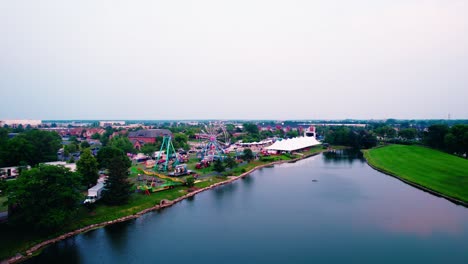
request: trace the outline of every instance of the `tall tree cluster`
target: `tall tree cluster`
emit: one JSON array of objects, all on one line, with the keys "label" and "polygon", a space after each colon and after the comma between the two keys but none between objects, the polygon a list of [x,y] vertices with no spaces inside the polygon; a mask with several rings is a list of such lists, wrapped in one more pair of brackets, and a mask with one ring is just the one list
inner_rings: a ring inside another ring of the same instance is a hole
[{"label": "tall tree cluster", "polygon": [[453,126],[449,128],[447,125],[441,124],[436,124],[429,127],[427,132],[424,137],[424,142],[429,146],[438,149],[446,151],[453,154],[462,155],[468,155],[468,125],[462,124],[458,124]]},{"label": "tall tree cluster", "polygon": [[12,138],[8,138],[8,129],[0,128],[0,167],[7,166],[16,166],[22,164],[34,165],[43,162],[53,161],[57,159],[57,152],[61,146],[61,137],[55,132],[43,131],[34,129],[32,130],[28,130]]},{"label": "tall tree cluster", "polygon": [[104,147],[99,151],[97,155],[99,164],[101,168],[107,168],[109,176],[105,183],[105,188],[103,192],[103,201],[108,204],[113,205],[122,204],[128,201],[131,191],[132,184],[128,180],[129,173],[129,169],[131,166],[131,162],[124,152],[122,150],[112,147]]},{"label": "tall tree cluster", "polygon": [[11,182],[7,189],[10,212],[9,219],[12,223],[41,231],[55,230],[68,222],[74,215],[80,203],[82,196],[79,190],[81,184],[79,174],[72,172],[67,168],[60,166],[39,165],[39,166],[23,172],[16,180]]}]

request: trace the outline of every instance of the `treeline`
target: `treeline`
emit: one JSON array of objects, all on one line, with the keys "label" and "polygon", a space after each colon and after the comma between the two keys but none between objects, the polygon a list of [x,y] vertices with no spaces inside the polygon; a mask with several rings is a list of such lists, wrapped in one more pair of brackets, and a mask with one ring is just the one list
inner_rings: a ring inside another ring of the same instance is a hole
[{"label": "treeline", "polygon": [[329,144],[336,145],[340,145],[347,146],[358,149],[365,148],[370,148],[376,146],[378,141],[376,135],[371,131],[361,128],[350,127],[342,126],[337,127],[325,127],[319,128],[319,133],[323,133],[325,136],[324,142]]},{"label": "treeline", "polygon": [[428,146],[434,148],[445,151],[449,153],[458,155],[463,156],[468,154],[468,125],[462,124],[458,124],[451,127],[447,125],[443,124],[439,124],[435,125],[431,125],[428,129],[424,134],[423,143]]},{"label": "treeline", "polygon": [[26,131],[17,135],[12,138],[9,138],[9,129],[4,128],[0,128],[0,167],[14,166],[35,165],[42,162],[54,161],[57,160],[57,152],[61,146],[61,137],[55,132],[42,131],[35,129]]}]

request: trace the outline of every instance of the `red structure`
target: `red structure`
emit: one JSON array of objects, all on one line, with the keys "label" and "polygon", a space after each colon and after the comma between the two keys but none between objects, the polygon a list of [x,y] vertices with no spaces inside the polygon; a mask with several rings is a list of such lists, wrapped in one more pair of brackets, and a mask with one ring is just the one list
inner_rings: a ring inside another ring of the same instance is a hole
[{"label": "red structure", "polygon": [[128,137],[130,141],[134,144],[135,149],[140,149],[142,145],[146,144],[147,143],[155,143],[157,137],[171,136],[172,138],[172,132],[166,129],[149,129],[145,130],[141,130],[133,132],[130,132]]}]

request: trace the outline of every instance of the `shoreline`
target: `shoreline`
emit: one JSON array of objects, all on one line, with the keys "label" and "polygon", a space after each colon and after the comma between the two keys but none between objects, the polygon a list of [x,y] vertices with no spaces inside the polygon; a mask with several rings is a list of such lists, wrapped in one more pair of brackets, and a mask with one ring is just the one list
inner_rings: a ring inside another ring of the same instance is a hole
[{"label": "shoreline", "polygon": [[152,207],[143,210],[134,214],[122,217],[117,219],[91,225],[72,231],[66,233],[52,239],[47,240],[37,244],[25,251],[26,255],[19,253],[13,257],[8,258],[0,261],[0,264],[8,263],[9,264],[22,262],[34,256],[35,253],[54,243],[59,242],[68,238],[100,228],[110,225],[138,218],[147,213],[173,206],[175,204],[180,202],[185,199],[192,197],[199,193],[215,188],[219,186],[225,185],[246,177],[257,170],[267,167],[271,167],[277,165],[285,163],[296,162],[323,153],[329,149],[323,149],[317,152],[305,155],[295,159],[277,161],[257,166],[246,172],[238,176],[228,176],[227,180],[222,182],[216,183],[207,187],[190,192],[173,200],[163,200],[158,204]]},{"label": "shoreline", "polygon": [[429,188],[413,182],[403,178],[391,172],[385,170],[376,166],[370,162],[364,153],[364,157],[366,161],[366,162],[371,168],[384,174],[390,176],[399,180],[413,187],[431,194],[438,197],[443,198],[457,205],[462,206],[468,208],[468,202],[463,201],[446,195],[436,191]]}]

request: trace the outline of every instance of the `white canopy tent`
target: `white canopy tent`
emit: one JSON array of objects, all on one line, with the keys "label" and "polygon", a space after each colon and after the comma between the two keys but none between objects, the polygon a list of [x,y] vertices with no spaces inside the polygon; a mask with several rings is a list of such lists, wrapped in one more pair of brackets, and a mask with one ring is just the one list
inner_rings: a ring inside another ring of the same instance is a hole
[{"label": "white canopy tent", "polygon": [[275,142],[275,143],[270,146],[265,148],[265,149],[269,150],[284,151],[294,151],[322,144],[318,141],[317,141],[315,137],[294,137],[296,138],[287,139],[280,141]]}]

